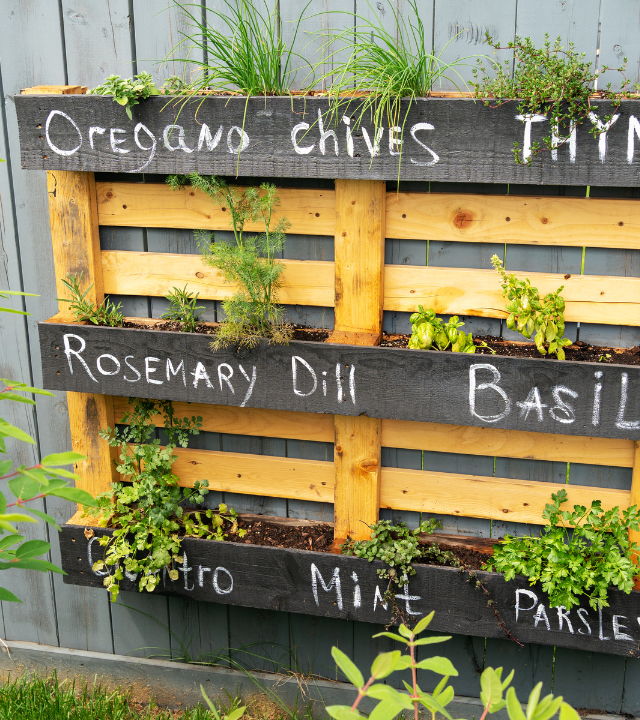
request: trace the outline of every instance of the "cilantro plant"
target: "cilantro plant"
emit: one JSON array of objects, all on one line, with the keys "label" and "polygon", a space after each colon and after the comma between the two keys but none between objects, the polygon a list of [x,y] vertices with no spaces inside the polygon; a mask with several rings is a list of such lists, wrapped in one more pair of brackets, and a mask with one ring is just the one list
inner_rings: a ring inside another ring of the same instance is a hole
[{"label": "cilantro plant", "polygon": [[505,308],[509,314],[506,321],[507,327],[511,330],[516,330],[529,339],[535,331],[534,343],[541,354],[546,354],[545,344],[549,344],[548,350],[550,354],[556,354],[559,360],[565,360],[564,347],[571,345],[571,340],[563,337],[565,326],[564,316],[565,302],[560,294],[564,287],[546,295],[541,299],[537,288],[532,287],[529,279],[519,280],[515,275],[507,273],[501,260],[494,254],[491,262],[502,279],[503,296],[509,300]]},{"label": "cilantro plant", "polygon": [[[218,239],[210,233],[198,233],[204,263],[217,268],[229,284],[233,284],[237,289],[231,298],[222,302],[226,318],[219,327],[212,345],[213,351],[231,344],[251,347],[257,345],[263,337],[275,343],[287,344],[291,336],[291,327],[283,321],[284,309],[276,303],[284,266],[276,257],[284,245],[289,222],[283,217],[272,228],[273,214],[279,203],[276,186],[265,182],[259,187],[240,188],[228,185],[225,181],[214,176],[204,176],[194,173],[187,176],[174,175],[167,177],[167,182],[176,191],[188,184],[203,191],[216,204],[221,205],[229,210],[234,237],[231,242]],[[244,231],[247,223],[259,224],[263,232],[250,236]]]},{"label": "cilantro plant", "polygon": [[419,311],[410,315],[410,321],[412,325],[412,334],[408,345],[409,349],[433,349],[446,350],[450,348],[453,352],[475,353],[476,348],[471,333],[466,334],[458,329],[466,324],[459,320],[458,316],[452,316],[448,322],[443,324],[442,319],[437,317],[433,310],[425,310],[423,306],[419,304]]},{"label": "cilantro plant", "polygon": [[552,43],[546,33],[544,45],[539,49],[529,38],[516,37],[515,41],[503,46],[486,32],[486,41],[496,50],[514,50],[515,68],[510,59],[501,64],[494,62],[488,69],[479,59],[472,84],[476,96],[484,99],[487,106],[496,107],[513,100],[519,100],[518,114],[524,117],[539,115],[545,116],[549,122],[548,129],[542,142],[534,141],[529,149],[521,149],[518,142],[514,142],[514,157],[518,164],[530,164],[534,157],[546,150],[555,152],[560,145],[568,141],[577,125],[589,119],[590,131],[596,137],[609,129],[622,97],[629,97],[632,90],[637,91],[637,85],[632,87],[624,75],[627,62],[625,57],[621,67],[613,69],[623,76],[621,92],[611,91],[611,83],[597,90],[598,97],[614,101],[612,111],[602,118],[597,118],[590,103],[591,96],[596,92],[597,82],[602,74],[612,69],[606,65],[594,72],[591,62],[585,60],[585,53],[577,53],[572,42],[565,50],[559,37]]},{"label": "cilantro plant", "polygon": [[[98,507],[89,511],[90,515],[98,516],[100,525],[114,528],[112,536],[103,536],[98,541],[105,549],[104,558],[94,563],[93,569],[108,571],[103,581],[115,602],[124,573],[139,575],[139,590],[152,592],[160,582],[165,570],[173,581],[178,577],[177,563],[182,563],[180,535],[222,540],[228,535],[223,529],[225,520],[231,523],[231,532],[243,536],[245,531],[237,527],[237,514],[222,504],[217,511],[185,509],[183,504],[197,505],[202,503],[207,492],[208,481],[196,481],[192,489],[182,489],[172,467],[177,457],[174,452],[177,446],[186,447],[190,436],[198,435],[202,417],[176,419],[171,401],[134,399],[132,408],[121,421],[129,424],[123,429],[105,429],[99,434],[111,446],[120,449],[118,471],[126,482],[112,483],[112,491],[97,497]],[[155,435],[154,419],[158,414],[162,416],[164,428],[168,441],[164,447]]]},{"label": "cilantro plant", "polygon": [[640,530],[640,518],[635,505],[620,512],[618,506],[605,512],[599,500],[593,501],[590,508],[576,504],[571,512],[560,508],[567,500],[566,490],[562,489],[556,494],[552,494],[553,503],[546,505],[542,517],[550,523],[543,528],[539,537],[518,537],[506,536],[494,549],[494,554],[486,569],[504,572],[506,580],[513,579],[516,574],[525,575],[532,584],[541,582],[545,592],[549,595],[551,606],[563,606],[568,610],[580,603],[581,597],[585,596],[593,609],[608,607],[607,595],[610,587],[615,587],[629,594],[633,588],[638,569],[633,563],[632,556],[639,551],[640,547],[628,540],[628,530]]},{"label": "cilantro plant", "polygon": [[[448,658],[441,656],[433,656],[418,660],[418,648],[447,641],[451,636],[418,637],[430,624],[434,616],[432,612],[420,620],[412,631],[404,623],[398,627],[398,633],[386,632],[379,633],[373,637],[387,637],[404,645],[409,652],[404,654],[399,650],[378,654],[371,667],[371,675],[366,682],[361,672],[346,654],[336,647],[332,647],[332,657],[342,672],[359,692],[352,705],[331,705],[325,709],[334,720],[366,720],[366,716],[357,709],[365,696],[378,703],[368,717],[373,720],[391,720],[401,713],[413,712],[413,717],[417,720],[426,711],[434,720],[440,715],[449,720],[453,720],[447,708],[454,697],[454,688],[448,684],[450,677],[458,677],[458,672]],[[550,694],[541,699],[542,682],[538,683],[530,694],[525,713],[522,708],[514,688],[509,686],[514,674],[513,670],[503,681],[501,668],[495,669],[490,667],[485,669],[480,678],[483,710],[480,720],[485,720],[488,714],[496,713],[506,707],[510,720],[549,720],[559,712],[560,720],[579,720],[579,714],[560,697]],[[417,683],[417,670],[426,670],[442,676],[431,694],[422,690]],[[394,672],[409,670],[411,674],[411,683],[403,681],[405,691],[398,690],[389,683],[381,682]]]},{"label": "cilantro plant", "polygon": [[121,302],[116,306],[107,296],[100,305],[88,300],[87,296],[94,284],[90,285],[83,294],[81,290],[82,272],[78,274],[68,273],[67,278],[61,281],[71,294],[71,299],[58,298],[59,301],[70,303],[70,309],[77,322],[90,322],[95,325],[103,326],[122,327],[124,322],[124,318],[121,311]]},{"label": "cilantro plant", "polygon": [[194,332],[196,328],[201,322],[199,318],[205,307],[196,305],[200,293],[193,294],[187,291],[187,285],[182,289],[174,287],[172,291],[168,293],[166,297],[169,301],[170,305],[169,309],[161,316],[164,319],[182,323],[182,330],[185,332]]}]

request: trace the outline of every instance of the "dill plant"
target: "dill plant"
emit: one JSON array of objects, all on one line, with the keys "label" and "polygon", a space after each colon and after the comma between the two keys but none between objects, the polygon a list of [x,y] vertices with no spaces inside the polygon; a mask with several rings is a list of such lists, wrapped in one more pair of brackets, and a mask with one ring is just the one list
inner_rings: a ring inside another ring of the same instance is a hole
[{"label": "dill plant", "polygon": [[[214,203],[229,208],[234,238],[231,242],[215,238],[211,233],[197,232],[203,262],[219,270],[227,283],[235,285],[237,289],[233,296],[222,303],[226,318],[220,325],[211,346],[214,351],[233,343],[252,348],[265,338],[272,342],[287,344],[291,336],[291,327],[283,321],[284,309],[276,303],[284,265],[276,258],[284,245],[290,223],[283,217],[272,227],[274,211],[279,204],[276,186],[265,182],[258,187],[240,188],[228,185],[224,180],[214,176],[204,176],[194,173],[190,175],[171,175],[166,182],[177,191],[187,184],[204,192]],[[263,231],[256,235],[249,235],[244,231],[247,223],[258,224]]]}]

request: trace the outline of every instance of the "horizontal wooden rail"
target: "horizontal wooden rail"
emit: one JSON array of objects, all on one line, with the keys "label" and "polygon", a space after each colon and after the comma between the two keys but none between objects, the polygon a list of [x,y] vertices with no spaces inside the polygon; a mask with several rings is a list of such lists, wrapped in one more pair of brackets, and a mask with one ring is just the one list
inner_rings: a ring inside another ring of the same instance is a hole
[{"label": "horizontal wooden rail", "polygon": [[[568,436],[510,430],[394,420],[382,420],[382,447],[442,452],[447,451],[465,455],[477,455],[590,464],[617,467],[634,467],[634,442],[630,440]],[[203,420],[202,431],[334,443],[334,416],[322,414],[173,402],[177,417],[201,416]],[[126,398],[113,397],[115,418],[119,420],[130,407]]]},{"label": "horizontal wooden rail", "polygon": [[[640,249],[640,203],[634,200],[538,197],[447,193],[404,193],[388,192],[386,202],[386,237],[398,239],[433,240],[541,245],[602,247]],[[121,183],[97,183],[99,223],[106,226],[155,227],[215,230],[230,230],[229,208],[217,207],[201,192],[190,188],[177,192],[163,184]],[[334,236],[336,218],[335,192],[331,190],[280,188],[279,193],[281,204],[276,217],[286,216],[291,223],[290,233]],[[251,231],[260,229],[258,225],[247,225]]]},{"label": "horizontal wooden rail", "polygon": [[[605,510],[615,506],[628,507],[630,491],[582,486],[563,486],[553,483],[518,480],[429,471],[382,468],[381,485],[381,507],[432,513],[543,525],[542,513],[552,494],[562,487],[568,491],[569,505],[582,504],[589,506],[593,499],[600,499]],[[334,464],[329,462],[202,450],[176,449],[178,458],[173,467],[182,487],[192,487],[196,481],[207,479],[210,490],[290,498],[333,503],[334,485]]]},{"label": "horizontal wooden rail", "polygon": [[[384,310],[414,312],[421,303],[439,313],[501,318],[507,315],[498,276],[493,270],[486,270],[393,265],[386,265],[384,281]],[[198,256],[185,254],[151,253],[127,251],[102,251],[104,286],[106,293],[127,295],[164,296],[175,286],[188,285],[190,290],[199,292],[201,299],[222,300],[231,296],[235,287],[225,283],[218,271],[203,264]],[[586,275],[563,275],[543,273],[516,273],[520,278],[528,277],[543,295],[564,285],[563,297],[566,303],[565,320],[633,326],[640,325],[640,278]],[[287,260],[279,297],[280,303],[330,307],[334,305],[334,266],[333,262]]]}]

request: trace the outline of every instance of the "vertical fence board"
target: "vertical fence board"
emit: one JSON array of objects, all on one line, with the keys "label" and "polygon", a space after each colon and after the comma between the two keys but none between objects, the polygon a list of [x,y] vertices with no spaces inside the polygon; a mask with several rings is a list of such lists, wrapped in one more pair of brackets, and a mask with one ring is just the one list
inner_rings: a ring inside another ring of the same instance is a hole
[{"label": "vertical fence board", "polygon": [[352,659],[354,655],[354,622],[324,617],[313,617],[290,613],[290,630],[292,657],[292,669],[297,673],[312,673],[323,678],[334,680],[338,679],[338,670],[331,656],[331,648],[336,645]]},{"label": "vertical fence board", "polygon": [[290,666],[289,614],[275,611],[229,606],[229,635],[232,661],[250,669],[255,669],[273,672],[286,672]]},{"label": "vertical fence board", "polygon": [[[599,68],[607,65],[613,68],[622,67],[625,56],[628,60],[625,76],[633,83],[640,82],[640,0],[602,0]],[[620,89],[623,78],[619,73],[612,70],[603,75],[604,85],[610,82],[614,90]]]},{"label": "vertical fence board", "polygon": [[608,656],[597,653],[589,653],[558,647],[556,649],[554,671],[554,693],[563,695],[564,699],[575,708],[590,708],[612,712],[620,712],[625,682],[625,662],[633,662],[622,657]]}]

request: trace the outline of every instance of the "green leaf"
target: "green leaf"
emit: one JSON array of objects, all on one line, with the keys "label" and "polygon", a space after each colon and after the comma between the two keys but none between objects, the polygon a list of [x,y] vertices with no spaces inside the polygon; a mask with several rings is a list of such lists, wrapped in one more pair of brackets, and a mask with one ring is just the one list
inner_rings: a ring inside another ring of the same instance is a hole
[{"label": "green leaf", "polygon": [[29,517],[29,516],[17,513],[7,513],[0,515],[0,519],[5,522],[24,522],[35,523],[36,521]]},{"label": "green leaf", "polygon": [[374,635],[373,638],[383,637],[387,637],[394,640],[407,644],[408,644],[407,640],[401,636],[396,634],[385,631]]},{"label": "green leaf", "polygon": [[332,657],[342,672],[353,685],[360,689],[364,686],[365,682],[362,674],[356,666],[347,655],[338,648],[334,646],[331,651]]},{"label": "green leaf", "polygon": [[14,545],[19,544],[25,540],[24,536],[18,534],[14,535],[10,535],[1,539],[0,540],[0,552],[1,552]]},{"label": "green leaf", "polygon": [[51,454],[43,458],[41,462],[42,466],[53,466],[51,467],[69,465],[85,460],[86,456],[73,452],[65,452],[63,453],[59,453]]},{"label": "green leaf", "polygon": [[379,700],[384,700],[399,703],[398,696],[400,695],[399,691],[389,685],[381,684],[375,684],[370,686],[366,692],[367,696]]},{"label": "green leaf", "polygon": [[336,720],[364,720],[364,716],[357,711],[352,710],[349,706],[337,705],[326,706],[327,713]]},{"label": "green leaf", "polygon": [[408,639],[412,638],[412,631],[403,623],[402,623],[399,628],[399,633],[404,637]]},{"label": "green leaf", "polygon": [[26,542],[16,549],[16,558],[24,559],[28,559],[36,557],[46,553],[50,550],[50,543],[42,540],[34,539]]},{"label": "green leaf", "polygon": [[528,701],[526,709],[526,715],[528,720],[532,719],[535,709],[537,706],[543,684],[541,680],[536,685],[531,692]]},{"label": "green leaf", "polygon": [[202,695],[208,706],[211,712],[213,713],[216,720],[220,720],[220,717],[214,705],[207,695],[205,691],[203,686],[201,684],[201,691]]},{"label": "green leaf", "polygon": [[46,491],[46,495],[51,495],[90,507],[97,507],[97,502],[87,491],[77,488],[65,487],[67,488],[61,488],[51,491]]},{"label": "green leaf", "polygon": [[415,665],[417,668],[431,671],[442,675],[451,676],[457,676],[458,672],[448,658],[439,656],[435,656],[421,661]]},{"label": "green leaf", "polygon": [[418,635],[424,631],[428,626],[431,622],[434,616],[434,610],[431,613],[424,617],[418,622],[413,631],[414,635]]},{"label": "green leaf", "polygon": [[40,490],[40,484],[28,476],[20,475],[9,480],[8,483],[9,490],[13,493],[16,498],[27,500],[36,496]]},{"label": "green leaf", "polygon": [[441,643],[450,640],[452,636],[434,636],[436,637],[423,638],[413,641],[415,646],[432,644]]},{"label": "green leaf", "polygon": [[510,720],[527,720],[524,712],[518,699],[514,688],[510,687],[507,692],[506,698],[507,708]]},{"label": "green leaf", "polygon": [[244,714],[246,710],[246,706],[241,706],[230,713],[224,716],[225,720],[239,720]]},{"label": "green leaf", "polygon": [[369,720],[391,720],[399,714],[403,708],[397,702],[391,701],[381,701],[369,715]]},{"label": "green leaf", "polygon": [[25,507],[25,509],[32,514],[39,518],[59,531],[61,528],[51,516],[47,514],[32,507]]},{"label": "green leaf", "polygon": [[397,650],[378,655],[373,662],[371,668],[371,675],[377,679],[381,679],[387,676],[394,671],[401,656],[401,652]]},{"label": "green leaf", "polygon": [[559,720],[579,720],[580,718],[579,714],[568,704],[563,702],[563,703],[560,709]]},{"label": "green leaf", "polygon": [[34,559],[27,559],[21,560],[7,564],[12,568],[17,568],[42,571],[50,571],[62,574],[66,574],[64,571],[49,561]]},{"label": "green leaf", "polygon": [[10,437],[35,445],[35,441],[28,435],[20,429],[1,419],[0,420],[0,435]]},{"label": "green leaf", "polygon": [[7,474],[11,469],[12,465],[12,461],[10,460],[3,460],[5,461],[0,461],[0,477],[1,477]]},{"label": "green leaf", "polygon": [[532,720],[549,720],[557,713],[563,702],[562,695],[554,699],[552,695],[546,696],[552,700],[543,707],[542,703],[539,704],[533,715]]},{"label": "green leaf", "polygon": [[11,592],[5,588],[0,587],[0,601],[5,601],[22,603],[22,601]]}]

